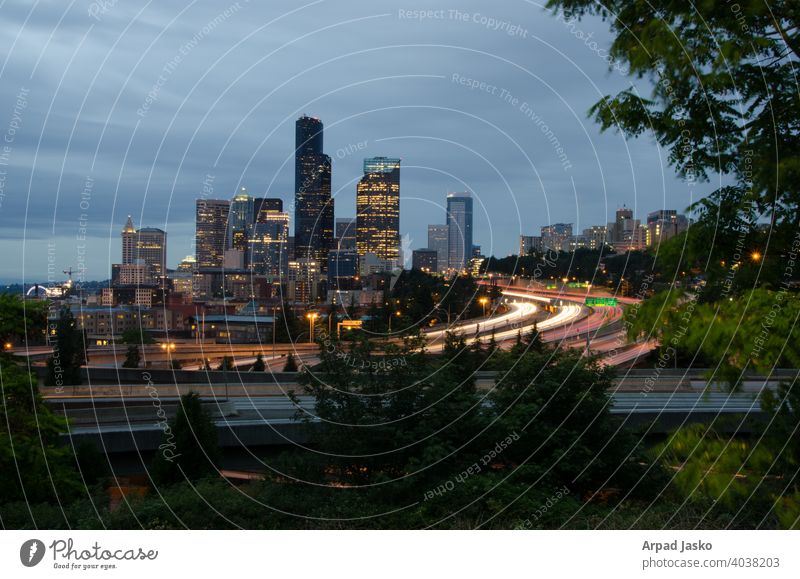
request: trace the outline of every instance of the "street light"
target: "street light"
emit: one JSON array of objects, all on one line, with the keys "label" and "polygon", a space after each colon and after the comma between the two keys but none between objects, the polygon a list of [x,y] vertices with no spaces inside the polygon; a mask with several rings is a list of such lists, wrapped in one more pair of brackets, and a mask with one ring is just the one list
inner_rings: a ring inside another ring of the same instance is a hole
[{"label": "street light", "polygon": [[309,343],[314,343],[314,326],[316,319],[320,316],[315,312],[310,312],[306,315],[309,320],[309,332],[310,334],[309,339]]},{"label": "street light", "polygon": [[762,258],[762,254],[758,251],[753,251],[750,256],[752,261],[757,262]]},{"label": "street light", "polygon": [[282,308],[277,306],[273,306],[272,311],[272,353],[272,357],[274,360],[276,353],[275,355],[276,343],[276,331],[277,321],[276,314],[277,310]]},{"label": "street light", "polygon": [[[390,313],[389,317],[388,328],[388,332],[391,333],[392,331],[391,327],[392,319],[392,314]],[[402,316],[402,312],[398,310],[394,313],[398,318]]]},{"label": "street light", "polygon": [[481,297],[478,301],[483,307],[483,317],[486,317],[486,306],[488,302],[488,298],[484,297]]}]

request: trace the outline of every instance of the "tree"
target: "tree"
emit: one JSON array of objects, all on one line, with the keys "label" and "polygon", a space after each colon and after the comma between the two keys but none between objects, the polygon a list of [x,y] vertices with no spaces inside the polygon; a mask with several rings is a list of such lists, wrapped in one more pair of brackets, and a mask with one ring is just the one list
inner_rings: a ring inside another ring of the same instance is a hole
[{"label": "tree", "polygon": [[51,502],[74,498],[82,489],[80,478],[75,468],[75,458],[69,446],[59,445],[59,434],[67,431],[67,421],[53,413],[45,404],[38,389],[36,377],[0,356],[0,382],[2,389],[0,404],[0,470],[5,475],[0,478],[0,502],[23,501],[28,503]]},{"label": "tree", "polygon": [[154,340],[151,334],[142,330],[141,326],[129,329],[123,332],[121,338],[123,344],[139,344],[144,345],[149,344],[153,344]]},{"label": "tree", "polygon": [[229,356],[224,356],[221,361],[217,368],[218,371],[231,371],[235,369],[232,358]]},{"label": "tree", "polygon": [[[334,349],[320,347],[320,362],[312,374],[306,370],[299,376],[306,393],[315,397],[317,414],[323,425],[317,436],[323,462],[317,469],[317,477],[333,476],[343,483],[356,485],[394,478],[399,480],[387,494],[373,493],[375,505],[368,505],[369,510],[393,498],[403,502],[409,494],[417,500],[431,484],[469,454],[456,454],[457,450],[466,446],[486,426],[480,423],[481,407],[472,375],[463,381],[458,367],[452,365],[435,370],[434,360],[426,354],[419,338],[407,338],[402,345],[388,344],[383,352],[377,352],[367,336],[356,334],[348,345],[340,344]],[[337,355],[346,349],[348,356]]]},{"label": "tree", "polygon": [[[733,4],[725,2],[688,3],[675,1],[641,2],[634,0],[550,0],[548,7],[561,11],[568,18],[595,14],[607,19],[615,36],[609,52],[614,65],[624,64],[634,77],[650,79],[653,87],[650,96],[644,96],[634,87],[601,99],[590,111],[605,130],[613,127],[632,137],[649,131],[669,153],[670,162],[688,181],[703,180],[713,173],[730,174],[737,182],[735,189],[721,189],[706,202],[719,206],[724,196],[734,194],[735,215],[748,222],[760,215],[772,221],[774,247],[785,248],[800,223],[800,101],[797,93],[796,70],[800,60],[800,15],[795,0],[779,0]],[[718,223],[716,228],[732,230],[735,222]]]},{"label": "tree", "polygon": [[381,335],[385,334],[388,328],[387,323],[388,318],[384,307],[373,301],[368,309],[365,322],[363,326],[364,331],[377,335]]},{"label": "tree", "polygon": [[298,368],[295,358],[292,352],[287,355],[285,364],[282,372],[297,372]]},{"label": "tree", "polygon": [[546,348],[539,332],[537,323],[535,322],[526,336],[524,341],[526,350],[539,353],[544,352]]},{"label": "tree", "polygon": [[496,331],[493,329],[491,333],[490,338],[488,345],[487,352],[487,356],[490,357],[495,354],[499,347],[496,338]]},{"label": "tree", "polygon": [[152,467],[153,480],[158,483],[173,483],[187,480],[197,480],[217,472],[220,459],[220,451],[218,445],[216,426],[206,410],[202,406],[201,400],[197,392],[189,392],[181,397],[177,414],[164,430],[162,441]]},{"label": "tree", "polygon": [[266,368],[265,361],[264,363],[263,354],[259,353],[252,367],[252,371],[257,372],[264,372]]},{"label": "tree", "polygon": [[752,369],[768,373],[775,367],[800,367],[800,352],[795,348],[786,348],[787,343],[794,344],[800,340],[800,328],[794,322],[800,314],[800,298],[794,293],[757,289],[746,292],[739,301],[723,300],[712,303],[699,303],[692,293],[674,289],[658,293],[641,303],[638,308],[626,311],[624,317],[629,339],[658,339],[665,360],[695,360],[695,364],[715,369],[715,376],[727,381],[732,388],[737,386],[745,370]]},{"label": "tree", "polygon": [[174,370],[180,370],[182,369],[182,365],[179,359],[175,358],[174,357],[171,361],[171,368]]},{"label": "tree", "polygon": [[277,312],[275,323],[277,324],[275,329],[276,341],[280,343],[292,343],[302,331],[303,325],[295,314],[292,306],[287,302],[283,302],[282,306]]},{"label": "tree", "polygon": [[122,365],[123,368],[138,368],[141,360],[141,357],[138,345],[129,345],[127,351],[126,358]]},{"label": "tree", "polygon": [[24,340],[35,343],[41,343],[44,337],[47,325],[47,302],[24,300],[13,294],[0,294],[0,344],[20,342]]},{"label": "tree", "polygon": [[83,332],[79,329],[70,309],[66,306],[61,309],[59,318],[55,325],[55,334],[51,333],[50,338],[53,348],[53,354],[47,361],[48,374],[45,383],[50,386],[77,385],[81,384],[80,367],[88,362],[85,349],[85,337]]},{"label": "tree", "polygon": [[[497,384],[490,396],[490,410],[493,424],[490,439],[500,440],[515,432],[520,438],[499,456],[502,463],[518,466],[516,480],[521,483],[537,483],[557,487],[566,484],[573,490],[593,492],[605,487],[647,490],[648,479],[644,478],[643,455],[638,449],[638,439],[628,431],[619,429],[619,421],[610,414],[609,389],[612,385],[612,371],[572,351],[541,352],[527,351],[510,370],[498,377]],[[643,459],[635,463],[632,458]]]}]

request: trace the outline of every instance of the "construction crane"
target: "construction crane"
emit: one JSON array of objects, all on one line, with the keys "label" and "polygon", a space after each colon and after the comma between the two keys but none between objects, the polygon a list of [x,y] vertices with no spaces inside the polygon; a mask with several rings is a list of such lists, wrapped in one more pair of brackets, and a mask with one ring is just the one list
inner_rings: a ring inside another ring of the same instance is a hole
[{"label": "construction crane", "polygon": [[64,287],[68,289],[72,287],[72,277],[73,271],[71,267],[67,270],[63,270],[63,273],[67,275],[68,279],[64,286]]}]

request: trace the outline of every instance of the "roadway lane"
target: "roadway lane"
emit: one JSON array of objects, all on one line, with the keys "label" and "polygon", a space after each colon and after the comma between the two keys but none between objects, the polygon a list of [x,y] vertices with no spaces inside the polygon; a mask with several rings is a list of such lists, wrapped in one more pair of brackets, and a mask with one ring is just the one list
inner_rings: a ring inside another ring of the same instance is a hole
[{"label": "roadway lane", "polygon": [[[611,394],[611,413],[621,415],[696,414],[745,414],[762,412],[758,398],[751,393],[728,393],[693,391],[689,392],[616,392]],[[314,396],[298,396],[298,405],[284,396],[267,396],[233,399],[222,403],[205,400],[204,406],[211,412],[218,427],[264,425],[297,423],[302,416],[305,420],[317,421]],[[69,432],[75,434],[106,432],[133,432],[160,428],[156,410],[150,399],[128,400],[123,408],[99,408],[90,406],[64,407],[61,413],[69,418],[72,423]],[[177,399],[163,400],[161,409],[171,418],[177,410]]]}]

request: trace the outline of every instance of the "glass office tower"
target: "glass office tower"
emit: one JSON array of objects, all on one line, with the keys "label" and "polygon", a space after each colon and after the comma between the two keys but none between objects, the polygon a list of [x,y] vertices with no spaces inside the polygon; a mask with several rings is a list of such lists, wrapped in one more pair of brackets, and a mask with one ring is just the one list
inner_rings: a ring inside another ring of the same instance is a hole
[{"label": "glass office tower", "polygon": [[323,153],[323,123],[318,119],[302,115],[296,122],[295,183],[295,213],[294,252],[297,259],[311,259],[326,268],[328,252],[333,244],[334,230],[334,207],[331,195],[331,158]]},{"label": "glass office tower", "polygon": [[467,191],[466,193],[451,193],[447,195],[448,254],[448,269],[454,272],[461,272],[467,269],[472,252],[473,239],[472,235],[473,219],[473,200]]},{"label": "glass office tower", "polygon": [[400,210],[400,158],[375,157],[364,160],[364,175],[357,185],[356,207],[357,211],[356,238],[357,252],[361,256],[371,253],[387,263],[387,270],[399,264],[400,252],[399,218]]}]

